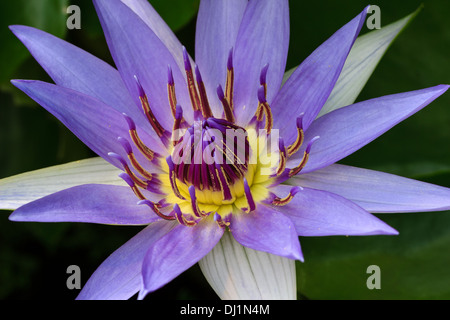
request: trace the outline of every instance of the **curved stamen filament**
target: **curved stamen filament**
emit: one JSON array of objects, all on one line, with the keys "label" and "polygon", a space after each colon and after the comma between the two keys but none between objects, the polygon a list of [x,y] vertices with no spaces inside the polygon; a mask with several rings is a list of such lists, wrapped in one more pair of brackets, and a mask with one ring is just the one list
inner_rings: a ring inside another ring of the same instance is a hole
[{"label": "curved stamen filament", "polygon": [[192,68],[189,56],[184,46],[183,48],[183,56],[184,60],[185,70],[187,81],[188,89],[192,106],[194,111],[199,111],[200,109],[200,102],[194,79]]},{"label": "curved stamen filament", "polygon": [[175,166],[170,155],[166,159],[167,163],[169,167],[169,178],[171,185],[173,191],[176,196],[180,199],[185,200],[185,199],[181,194],[178,188],[174,171]]},{"label": "curved stamen filament", "polygon": [[175,119],[176,112],[177,100],[175,90],[175,86],[172,70],[169,64],[168,69],[168,83],[167,88],[168,94],[168,98],[172,114]]},{"label": "curved stamen filament", "polygon": [[[271,130],[273,127],[273,117],[270,106],[266,100],[265,94],[265,90],[263,86],[261,86],[258,90],[258,97],[259,103],[257,111],[257,114],[261,114],[261,110],[264,112],[266,121],[265,122],[265,129],[267,132],[267,134],[270,134]],[[258,115],[257,117],[257,121],[262,121],[262,115],[258,120]]]},{"label": "curved stamen filament", "polygon": [[188,188],[191,200],[191,203],[194,215],[199,218],[204,217],[208,215],[207,213],[203,212],[199,209],[195,193],[195,187],[192,185]]},{"label": "curved stamen filament", "polygon": [[233,62],[233,47],[229,52],[229,54],[227,62],[227,75],[225,89],[225,98],[228,102],[230,109],[232,110],[234,109],[233,100],[234,75]]},{"label": "curved stamen filament", "polygon": [[136,185],[143,189],[157,193],[158,193],[158,190],[150,186],[149,181],[145,181],[138,177],[130,168],[124,159],[119,155],[115,153],[111,152],[107,154],[113,158],[117,159],[122,165],[124,170],[128,175],[133,180]]},{"label": "curved stamen filament", "polygon": [[227,180],[225,176],[224,169],[220,165],[216,164],[216,168],[215,169],[217,177],[218,175],[220,187],[222,191],[222,194],[223,200],[231,200],[232,198],[230,187]]},{"label": "curved stamen filament", "polygon": [[309,154],[313,143],[318,139],[321,137],[317,136],[313,138],[312,138],[310,142],[309,142],[305,151],[304,152],[303,157],[299,165],[294,168],[290,169],[289,173],[289,177],[292,177],[300,172],[305,166],[306,165],[309,158]]},{"label": "curved stamen filament", "polygon": [[181,211],[178,204],[174,204],[173,208],[175,213],[175,216],[178,222],[183,225],[186,226],[191,227],[196,225],[197,223],[198,225],[199,220],[188,220],[186,219],[184,214]]},{"label": "curved stamen filament", "polygon": [[208,100],[206,90],[199,70],[198,66],[195,66],[195,71],[198,90],[200,97],[200,106],[202,114],[205,119],[209,118],[213,116]]},{"label": "curved stamen filament", "polygon": [[[266,64],[262,69],[260,75],[260,85],[262,86],[264,91],[264,96],[266,100],[267,98],[267,85],[266,81],[269,64]],[[261,122],[263,118],[264,112],[263,108],[262,108],[261,104],[258,104],[258,106],[257,110],[255,114],[257,121]]]},{"label": "curved stamen filament", "polygon": [[276,171],[276,176],[280,176],[284,171],[286,166],[286,149],[284,145],[284,141],[281,137],[279,140],[279,152],[280,158],[277,170]]},{"label": "curved stamen filament", "polygon": [[139,163],[136,158],[132,150],[131,146],[127,140],[121,137],[118,137],[118,141],[119,141],[126,152],[129,160],[133,167],[144,177],[149,180],[152,180],[153,177],[151,173],[147,172]]},{"label": "curved stamen filament", "polygon": [[119,177],[123,179],[130,187],[135,194],[140,200],[144,200],[146,199],[141,192],[129,175],[124,172],[123,172],[119,174]]},{"label": "curved stamen filament", "polygon": [[164,206],[160,203],[156,203],[149,200],[145,198],[137,187],[132,178],[127,174],[123,172],[118,176],[121,178],[127,183],[135,194],[140,200],[137,205],[145,204],[149,206],[157,215],[163,219],[168,220],[175,220],[175,217],[171,216],[164,215],[159,209]]},{"label": "curved stamen filament", "polygon": [[287,148],[287,154],[289,158],[299,150],[303,143],[304,138],[303,123],[303,119],[304,113],[303,113],[297,118],[296,122],[297,128],[297,137],[295,141]]},{"label": "curved stamen filament", "polygon": [[220,227],[225,228],[229,226],[231,222],[231,214],[230,214],[225,217],[223,217],[216,212],[214,216],[214,221],[217,222]]},{"label": "curved stamen filament", "polygon": [[148,98],[137,76],[134,76],[135,79],[138,87],[139,93],[139,98],[141,102],[141,105],[145,114],[147,119],[158,136],[158,137],[162,138],[166,131],[157,120],[152,111],[149,103]]},{"label": "curved stamen filament", "polygon": [[227,99],[226,99],[221,85],[220,84],[217,88],[217,93],[218,97],[221,102],[223,106],[224,111],[225,119],[230,122],[233,123],[235,122],[235,119],[233,111]]},{"label": "curved stamen filament", "polygon": [[128,124],[130,137],[139,150],[149,161],[153,160],[155,156],[155,152],[146,146],[139,137],[137,133],[135,124],[133,120],[127,115],[124,113],[123,115]]},{"label": "curved stamen filament", "polygon": [[272,201],[271,203],[276,206],[282,206],[286,205],[294,198],[295,194],[299,192],[302,188],[297,186],[292,188],[291,189],[289,193],[286,197],[282,198],[280,198],[276,196],[275,197]]},{"label": "curved stamen filament", "polygon": [[183,111],[181,107],[182,106],[177,105],[176,107],[175,118],[172,134],[172,140],[173,146],[176,146],[180,141],[181,137],[177,136],[181,133],[179,131],[181,123],[183,119]]},{"label": "curved stamen filament", "polygon": [[175,220],[176,218],[175,216],[171,216],[163,214],[160,210],[160,205],[149,200],[145,199],[144,200],[140,200],[138,203],[138,205],[140,205],[144,204],[148,206],[161,218],[165,220]]},{"label": "curved stamen filament", "polygon": [[251,191],[246,178],[244,178],[244,190],[247,201],[249,206],[248,209],[244,209],[244,211],[252,212],[253,211],[256,209],[256,205],[253,198]]},{"label": "curved stamen filament", "polygon": [[[221,190],[221,185],[218,176],[216,175],[216,171],[213,165],[212,164],[207,166],[208,168],[208,171],[209,181],[211,181],[211,184],[212,190]],[[206,166],[202,166],[205,167],[207,167]]]}]

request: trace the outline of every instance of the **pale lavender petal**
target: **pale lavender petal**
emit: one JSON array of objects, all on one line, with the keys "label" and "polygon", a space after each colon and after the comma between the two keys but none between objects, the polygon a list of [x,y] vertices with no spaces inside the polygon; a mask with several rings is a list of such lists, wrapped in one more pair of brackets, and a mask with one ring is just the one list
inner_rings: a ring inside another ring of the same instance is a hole
[{"label": "pale lavender petal", "polygon": [[450,210],[450,189],[435,185],[382,172],[337,164],[334,164],[316,171],[295,177],[288,183],[311,188],[325,190],[342,196],[356,203],[367,211],[376,213],[417,212],[437,211]]},{"label": "pale lavender petal", "polygon": [[[347,236],[354,235],[394,235],[399,233],[388,225],[353,202],[335,194],[325,191],[307,188],[304,188],[295,194],[294,198],[286,206],[274,206],[273,208],[279,212],[283,213],[291,219],[299,236],[322,236],[343,235]],[[288,195],[292,186],[280,185],[272,190],[280,197],[284,197]]]},{"label": "pale lavender petal", "polygon": [[304,112],[303,123],[303,128],[306,130],[317,115],[329,96],[340,74],[346,59],[355,40],[358,35],[365,20],[367,7],[356,17],[339,30],[320,46],[305,60],[300,65],[293,73],[286,82],[275,98],[272,104],[272,108],[274,116],[274,128],[279,129],[281,134],[289,144],[297,135],[295,117]]},{"label": "pale lavender petal", "polygon": [[[20,80],[13,80],[12,83],[61,121],[67,127],[82,141],[97,154],[122,170],[120,162],[115,159],[108,156],[108,152],[113,152],[123,155],[126,160],[126,154],[121,145],[117,140],[118,136],[125,137],[129,136],[128,126],[122,114],[100,101],[92,97],[73,90],[40,81]],[[141,132],[141,137],[146,144],[153,150],[164,154],[165,150],[161,147],[161,143],[156,143],[153,138]],[[150,169],[156,167],[137,151],[135,154],[139,162],[146,165]]]},{"label": "pale lavender petal", "polygon": [[31,202],[17,209],[10,215],[9,219],[13,221],[42,222],[80,222],[106,224],[121,225],[141,225],[150,223],[159,220],[156,214],[147,207],[137,205],[137,198],[130,188],[119,186],[91,184],[74,187],[60,191]]},{"label": "pale lavender petal", "polygon": [[131,103],[132,99],[118,71],[110,65],[87,52],[67,42],[45,32],[31,27],[16,25],[10,27],[11,31],[21,40],[36,60],[50,76],[56,84],[91,96],[101,101],[122,113],[125,113],[134,118],[139,127],[144,128],[150,133],[152,129],[146,120],[142,117],[142,113],[136,105]]},{"label": "pale lavender petal", "polygon": [[243,246],[256,250],[262,251],[292,259],[304,261],[300,246],[296,230],[289,218],[270,207],[261,205],[256,210],[250,213],[233,214],[230,226],[230,230],[235,239]]},{"label": "pale lavender petal", "polygon": [[148,0],[120,0],[125,4],[135,13],[139,16],[164,44],[170,52],[177,63],[179,69],[183,71],[184,65],[182,50],[182,45],[176,36],[170,28],[162,18],[156,11],[152,6]]},{"label": "pale lavender petal", "polygon": [[151,246],[145,256],[142,267],[143,285],[139,297],[142,298],[147,294],[161,287],[195,264],[208,253],[209,253],[218,242],[223,234],[223,229],[216,224],[208,219],[202,221],[197,225],[193,227],[187,227],[182,225],[178,225],[169,233]]},{"label": "pale lavender petal", "polygon": [[[317,119],[305,133],[305,142],[316,136],[321,136],[312,147],[308,162],[301,173],[307,173],[325,167],[338,161],[364,146],[390,129],[397,124],[429,104],[447,90],[450,86],[444,85],[439,85],[431,88],[385,96],[357,103],[331,112]],[[305,145],[292,158],[288,163],[289,166],[294,165],[302,155]]]},{"label": "pale lavender petal", "polygon": [[148,97],[153,112],[156,118],[166,130],[170,130],[173,126],[173,117],[171,116],[167,91],[168,75],[168,65],[172,68],[173,76],[176,86],[178,104],[189,107],[190,103],[184,75],[178,67],[168,48],[148,26],[145,22],[138,17],[131,9],[119,0],[96,0],[94,2],[111,54],[120,73],[136,105],[140,106],[140,93],[135,78],[137,77]]},{"label": "pale lavender petal", "polygon": [[170,231],[178,223],[174,222],[160,221],[151,224],[144,229],[109,256],[97,269],[84,286],[77,298],[79,300],[121,300],[128,299],[138,292],[142,284],[141,270],[144,257],[149,247]]},{"label": "pale lavender petal", "polygon": [[245,11],[236,41],[234,56],[235,84],[234,88],[235,110],[237,122],[243,125],[247,124],[254,114],[258,103],[257,94],[260,84],[260,77],[261,71],[267,64],[269,65],[266,78],[267,84],[267,101],[271,103],[279,89],[284,75],[289,43],[289,5],[287,0],[273,0],[269,1],[250,1]]},{"label": "pale lavender petal", "polygon": [[214,0],[212,1],[201,1],[198,14],[196,30],[195,51],[195,59],[200,69],[213,113],[218,117],[222,114],[221,103],[217,97],[216,90],[219,84],[224,88],[227,74],[227,64],[229,52],[235,45],[236,39],[243,15],[248,3],[248,0],[236,0],[220,1]]}]

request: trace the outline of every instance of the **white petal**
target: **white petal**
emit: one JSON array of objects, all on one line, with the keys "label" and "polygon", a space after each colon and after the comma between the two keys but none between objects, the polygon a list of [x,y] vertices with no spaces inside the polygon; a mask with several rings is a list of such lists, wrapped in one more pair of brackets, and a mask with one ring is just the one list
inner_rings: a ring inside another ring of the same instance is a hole
[{"label": "white petal", "polygon": [[3,179],[0,180],[0,208],[14,210],[27,203],[56,192],[78,185],[95,183],[96,184],[127,185],[117,176],[121,171],[102,159],[98,157],[55,166],[25,173]]},{"label": "white petal", "polygon": [[224,300],[239,300],[243,299],[248,300],[296,300],[296,280],[295,261],[289,259],[244,247],[237,242],[232,236],[230,232],[225,232],[221,240],[208,255],[198,262],[200,267],[207,280],[219,297]]},{"label": "white petal", "polygon": [[331,111],[354,103],[356,99],[376,67],[379,62],[390,45],[396,37],[418,12],[419,10],[399,20],[380,29],[375,30],[357,38],[351,50],[338,80],[333,90],[324,106],[319,114],[319,117]]}]

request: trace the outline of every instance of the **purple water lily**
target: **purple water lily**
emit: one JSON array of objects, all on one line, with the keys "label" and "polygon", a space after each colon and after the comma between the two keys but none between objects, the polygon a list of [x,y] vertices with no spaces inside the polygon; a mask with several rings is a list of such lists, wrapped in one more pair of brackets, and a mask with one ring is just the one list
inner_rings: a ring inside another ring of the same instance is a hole
[{"label": "purple water lily", "polygon": [[[201,1],[197,22],[195,62],[150,5],[145,0],[93,0],[117,70],[82,50],[39,30],[24,26],[12,26],[11,29],[56,83],[15,79],[12,83],[54,115],[98,155],[121,171],[119,176],[128,186],[113,184],[83,184],[52,193],[20,206],[9,218],[14,221],[65,221],[125,225],[145,225],[144,229],[105,260],[86,284],[78,299],[126,299],[139,292],[140,298],[166,284],[199,261],[208,280],[221,298],[228,285],[217,271],[227,258],[224,246],[231,242],[232,251],[251,250],[290,261],[303,259],[298,236],[359,235],[394,235],[398,232],[370,213],[449,210],[450,206],[450,189],[388,174],[335,163],[367,144],[401,121],[423,108],[447,90],[447,85],[381,97],[321,112],[330,98],[366,17],[367,8],[335,33],[309,56],[283,83],[289,40],[289,9],[287,0],[253,1]],[[18,191],[0,201],[4,204],[21,195]]]}]

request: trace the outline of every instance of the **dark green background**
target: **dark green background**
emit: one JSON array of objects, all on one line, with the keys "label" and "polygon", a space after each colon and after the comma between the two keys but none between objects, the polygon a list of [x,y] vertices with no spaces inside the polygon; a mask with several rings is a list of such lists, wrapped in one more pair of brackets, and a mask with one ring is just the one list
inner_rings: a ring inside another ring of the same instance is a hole
[{"label": "dark green background", "polygon": [[[378,216],[401,232],[399,236],[301,238],[306,263],[297,264],[299,297],[313,299],[450,299],[450,212],[436,213],[414,213]],[[31,170],[89,157],[94,155],[53,117],[9,83],[10,79],[17,78],[49,80],[47,76],[7,28],[11,24],[22,24],[34,26],[64,38],[112,64],[94,9],[89,0],[22,0],[18,1],[0,1],[0,142],[0,178]],[[79,291],[66,289],[66,268],[73,264],[81,267],[83,285],[90,275],[105,258],[140,229],[136,227],[117,227],[83,224],[65,224],[14,223],[7,220],[9,212],[0,212],[0,299],[74,299]],[[443,0],[415,1],[397,1],[375,1],[381,9],[381,26],[395,21],[413,12],[423,3],[423,9],[390,48],[357,100],[363,100],[388,94],[418,89],[450,82],[450,2]],[[446,93],[425,109],[397,126],[368,146],[345,159],[343,163],[390,172],[450,187],[450,93]],[[362,10],[368,3],[356,0],[337,1],[333,0],[303,1],[291,1],[291,37],[288,68],[296,66],[323,41]],[[193,54],[195,23],[198,1],[182,0],[152,0],[153,4],[174,30],[188,50]],[[162,289],[150,295],[148,299],[208,299],[216,297],[196,265]],[[65,8],[69,4],[78,4],[81,9],[81,30],[67,30]],[[366,286],[368,265],[378,265],[381,269],[381,290],[369,290]]]}]

